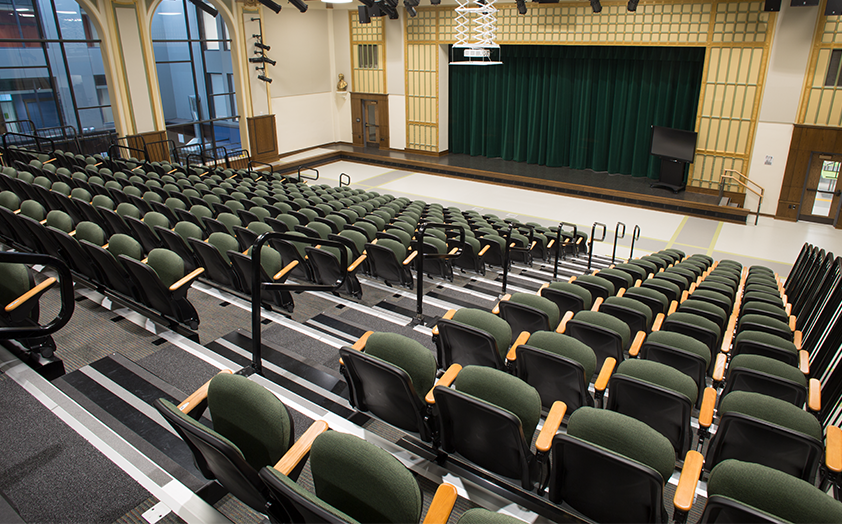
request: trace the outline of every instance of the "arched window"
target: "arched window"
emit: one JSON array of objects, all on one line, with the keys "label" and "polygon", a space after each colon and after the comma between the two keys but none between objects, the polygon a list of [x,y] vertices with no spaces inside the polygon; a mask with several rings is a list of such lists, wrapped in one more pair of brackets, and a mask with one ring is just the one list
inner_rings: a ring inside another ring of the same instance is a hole
[{"label": "arched window", "polygon": [[206,158],[221,158],[224,154],[223,147],[229,151],[240,149],[239,119],[235,97],[230,35],[221,16],[214,17],[186,0],[162,0],[152,18],[152,37],[159,84],[168,138],[174,141],[181,153],[203,153]]},{"label": "arched window", "polygon": [[114,123],[98,35],[87,14],[74,0],[0,0],[0,110],[3,122],[13,122],[6,127],[11,131],[30,132],[29,120],[39,129],[67,126],[74,128],[78,134],[114,129]]}]

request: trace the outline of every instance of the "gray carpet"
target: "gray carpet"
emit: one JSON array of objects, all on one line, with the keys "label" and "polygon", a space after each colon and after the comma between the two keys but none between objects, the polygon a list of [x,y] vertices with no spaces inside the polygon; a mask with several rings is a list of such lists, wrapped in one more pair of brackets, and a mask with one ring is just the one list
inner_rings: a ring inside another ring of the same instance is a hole
[{"label": "gray carpet", "polygon": [[7,376],[0,374],[0,427],[15,429],[3,433],[4,446],[0,459],[0,491],[25,522],[110,523],[120,518],[149,498],[150,494]]}]

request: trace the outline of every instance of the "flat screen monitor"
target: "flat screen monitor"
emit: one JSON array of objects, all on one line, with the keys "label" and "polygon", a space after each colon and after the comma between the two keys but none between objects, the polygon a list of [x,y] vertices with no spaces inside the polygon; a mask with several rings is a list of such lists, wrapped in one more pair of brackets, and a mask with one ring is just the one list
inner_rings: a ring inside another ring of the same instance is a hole
[{"label": "flat screen monitor", "polygon": [[658,126],[652,126],[651,149],[651,154],[660,157],[689,163],[693,163],[696,147],[697,132],[689,131]]}]

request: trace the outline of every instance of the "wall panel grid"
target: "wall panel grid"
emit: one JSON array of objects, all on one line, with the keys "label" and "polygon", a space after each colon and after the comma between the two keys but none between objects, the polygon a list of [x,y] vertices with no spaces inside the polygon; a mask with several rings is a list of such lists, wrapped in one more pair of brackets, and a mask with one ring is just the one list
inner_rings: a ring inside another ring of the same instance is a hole
[{"label": "wall panel grid", "polygon": [[438,151],[438,44],[408,44],[406,47],[405,78],[407,137],[407,148],[428,151]]},{"label": "wall panel grid", "polygon": [[811,58],[811,71],[808,71],[805,91],[802,96],[802,109],[798,123],[810,125],[832,126],[837,127],[842,126],[842,99],[840,75],[840,64],[842,57],[842,17],[838,16],[820,17],[813,54]]},{"label": "wall panel grid", "polygon": [[[370,24],[360,24],[357,11],[350,11],[349,16],[351,43],[351,62],[352,66],[351,83],[351,92],[386,94],[385,49],[385,28],[383,18],[372,18]],[[360,52],[366,54],[365,64],[360,63]],[[377,57],[372,57],[370,53],[375,53]]]},{"label": "wall panel grid", "polygon": [[[748,163],[742,158],[697,153],[692,170],[693,171],[692,186],[705,189],[719,190],[719,181],[724,169],[733,169],[745,174],[744,167]],[[737,192],[744,192],[743,187],[734,185],[730,188],[726,187],[726,190]]]}]

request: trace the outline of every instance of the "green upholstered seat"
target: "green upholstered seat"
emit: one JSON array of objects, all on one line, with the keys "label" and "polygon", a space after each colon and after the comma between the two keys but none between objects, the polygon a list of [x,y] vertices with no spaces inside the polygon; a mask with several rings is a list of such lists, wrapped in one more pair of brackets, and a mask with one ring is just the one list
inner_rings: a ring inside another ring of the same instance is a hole
[{"label": "green upholstered seat", "polygon": [[[797,358],[797,349],[793,342],[772,334],[764,332],[751,330],[746,330],[738,333],[734,340],[734,346],[736,351],[743,352],[742,348],[744,344],[747,346],[754,345],[765,346],[777,351],[787,356],[786,361],[795,361]],[[755,353],[755,350],[749,350],[750,353]]]},{"label": "green upholstered seat", "polygon": [[52,210],[47,213],[45,226],[55,227],[55,228],[68,233],[73,230],[73,219],[66,213],[59,210]]},{"label": "green upholstered seat", "polygon": [[239,251],[239,244],[235,237],[226,233],[218,232],[214,232],[209,235],[207,242],[216,248],[226,263],[231,264],[230,259],[227,254],[228,250]]},{"label": "green upholstered seat", "polygon": [[[576,284],[583,285],[591,285],[587,289],[591,290],[595,287],[601,288],[609,296],[613,295],[617,292],[612,282],[596,275],[583,275],[578,277],[574,282]],[[593,290],[590,294],[594,295]]]},{"label": "green upholstered seat", "polygon": [[156,273],[164,286],[168,288],[183,277],[185,273],[183,260],[174,252],[167,249],[158,248],[149,252],[147,263]]},{"label": "green upholstered seat", "polygon": [[647,277],[647,273],[645,269],[638,265],[634,264],[626,263],[618,264],[613,268],[629,273],[632,276],[634,280],[642,280]]},{"label": "green upholstered seat", "polygon": [[710,473],[707,488],[708,497],[721,497],[744,504],[780,519],[798,524],[827,523],[835,523],[842,522],[842,504],[811,484],[780,471],[758,464],[730,459],[718,463]]},{"label": "green upholstered seat", "polygon": [[645,304],[633,298],[624,296],[620,297],[611,296],[604,300],[603,305],[612,306],[627,309],[635,312],[641,315],[645,322],[647,328],[651,327],[653,320],[652,310]]},{"label": "green upholstered seat", "polygon": [[540,296],[529,293],[515,293],[511,295],[510,301],[514,303],[525,305],[546,313],[549,321],[549,328],[553,329],[557,326],[560,320],[560,314],[557,306],[551,301]]},{"label": "green upholstered seat", "polygon": [[747,314],[741,316],[738,322],[737,331],[740,332],[745,329],[758,330],[778,335],[790,341],[793,340],[793,333],[790,329],[788,324],[779,320],[764,315],[756,314]]},{"label": "green upholstered seat", "polygon": [[204,236],[203,230],[197,225],[191,222],[181,221],[176,223],[173,230],[180,235],[185,241],[191,237],[202,240]]},{"label": "green upholstered seat", "polygon": [[11,191],[2,191],[0,194],[0,205],[10,210],[14,211],[20,208],[21,199],[15,194]]},{"label": "green upholstered seat", "polygon": [[688,398],[691,404],[695,404],[698,396],[698,387],[693,379],[681,372],[667,365],[652,361],[639,359],[624,360],[617,368],[615,374],[627,376],[677,392]]},{"label": "green upholstered seat", "polygon": [[718,412],[722,415],[731,412],[739,413],[790,429],[821,441],[823,437],[821,425],[814,416],[800,408],[788,402],[758,393],[741,391],[735,391],[728,394],[721,399]]},{"label": "green upholstered seat", "polygon": [[452,319],[455,322],[471,326],[486,332],[491,335],[494,339],[501,357],[504,357],[512,340],[512,331],[510,326],[507,322],[496,315],[486,311],[470,308],[463,308],[456,311]]},{"label": "green upholstered seat", "polygon": [[[662,313],[666,313],[669,307],[669,301],[664,294],[652,288],[636,287],[632,287],[627,289],[624,295],[625,297],[630,298],[649,304],[653,314]],[[652,310],[652,304],[658,304],[659,306]]]},{"label": "green upholstered seat", "polygon": [[[609,276],[623,281],[623,285],[621,287],[628,289],[634,284],[634,280],[632,276],[628,273],[619,269],[613,268],[608,268],[600,271],[597,276],[608,279],[606,276]],[[615,288],[619,289],[616,285]]]},{"label": "green upholstered seat", "polygon": [[592,305],[592,298],[589,291],[581,286],[566,282],[551,282],[549,288],[578,296],[583,301],[583,309],[590,309]]},{"label": "green upholstered seat", "polygon": [[520,420],[524,436],[531,440],[541,416],[541,401],[538,392],[524,381],[505,372],[484,366],[469,366],[464,367],[454,381],[454,386],[456,390],[501,408],[513,414]]},{"label": "green upholstered seat", "polygon": [[124,255],[134,259],[139,260],[142,258],[142,247],[140,243],[130,236],[123,234],[115,234],[110,237],[108,243],[108,251],[116,258],[120,255]]},{"label": "green upholstered seat", "polygon": [[630,330],[627,324],[620,320],[608,314],[599,312],[595,312],[588,310],[584,310],[575,314],[573,318],[575,320],[607,329],[619,335],[623,349],[628,349],[630,344],[631,336]]},{"label": "green upholstered seat", "polygon": [[528,340],[527,345],[555,354],[571,359],[581,364],[584,369],[584,372],[587,382],[594,373],[596,369],[596,357],[592,349],[580,341],[569,336],[549,331],[540,331],[532,333]]},{"label": "green upholstered seat", "polygon": [[365,353],[390,363],[406,372],[410,379],[418,396],[422,399],[433,386],[437,367],[433,353],[418,342],[402,335],[394,333],[378,332],[372,334],[366,342]]},{"label": "green upholstered seat", "polygon": [[703,343],[690,336],[679,333],[666,331],[655,331],[646,336],[645,343],[662,345],[678,349],[698,356],[704,359],[706,367],[711,363],[711,350]]},{"label": "green upholstered seat", "polygon": [[46,210],[42,204],[34,200],[26,200],[21,202],[20,209],[21,210],[20,214],[38,221],[44,220],[46,217]]},{"label": "green upholstered seat", "polygon": [[788,380],[806,388],[808,381],[804,374],[797,368],[781,361],[760,355],[748,354],[740,354],[734,356],[730,361],[728,369],[729,374],[735,370],[742,368],[761,372]]},{"label": "green upholstered seat", "polygon": [[620,413],[588,407],[582,407],[574,412],[568,420],[567,435],[590,443],[649,467],[659,473],[664,483],[671,477],[675,467],[675,453],[668,439],[644,423]]},{"label": "green upholstered seat", "polygon": [[98,246],[103,246],[106,242],[105,233],[99,225],[93,222],[87,221],[83,221],[76,225],[76,240],[79,241],[86,240]]}]

